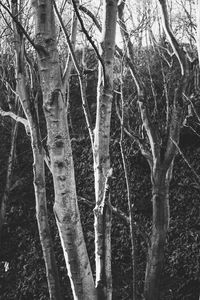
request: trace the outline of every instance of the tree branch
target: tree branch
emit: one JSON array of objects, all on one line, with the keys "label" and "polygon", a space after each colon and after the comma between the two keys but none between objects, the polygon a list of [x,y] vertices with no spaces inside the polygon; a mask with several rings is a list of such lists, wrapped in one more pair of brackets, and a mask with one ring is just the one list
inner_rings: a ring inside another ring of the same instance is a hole
[{"label": "tree branch", "polygon": [[167,37],[176,56],[178,60],[180,65],[182,77],[184,75],[187,70],[186,69],[186,59],[184,50],[181,48],[176,39],[170,27],[169,20],[168,12],[167,7],[166,0],[158,0],[160,4],[161,10],[162,21],[164,30]]},{"label": "tree branch", "polygon": [[30,37],[24,28],[18,20],[16,16],[13,15],[7,6],[2,3],[2,1],[0,1],[0,5],[6,10],[17,26],[18,28],[21,32],[26,37],[29,42],[37,52],[44,52],[45,54],[47,53],[45,49],[40,46],[39,46],[36,44],[34,42]]},{"label": "tree branch", "polygon": [[124,47],[125,47],[125,49],[127,44],[129,59],[128,58],[127,61],[129,65],[131,73],[137,89],[138,99],[138,103],[140,111],[142,122],[146,131],[149,141],[151,147],[152,155],[155,159],[160,157],[160,145],[158,137],[158,129],[152,124],[150,115],[146,100],[145,90],[143,82],[138,74],[134,65],[134,52],[132,43],[126,27],[123,14],[124,14],[124,5],[125,1],[122,1],[120,5],[118,7],[118,13],[120,21],[120,25],[121,33],[123,37]]},{"label": "tree branch", "polygon": [[[108,203],[107,203],[112,212],[118,217],[122,220],[128,225],[129,225],[129,218],[123,211],[118,208],[114,207],[110,202]],[[136,230],[140,233],[147,245],[147,247],[150,243],[150,240],[148,235],[143,231],[137,223],[138,222],[133,222],[133,225],[135,229]],[[78,200],[83,203],[87,204],[89,207],[94,208],[95,204],[95,203],[81,196],[78,196]]]},{"label": "tree branch", "polygon": [[185,156],[176,142],[171,138],[172,141],[176,147],[179,153],[180,154],[187,165],[192,172],[195,177],[195,180],[200,187],[200,177],[193,168],[189,162],[186,158]]},{"label": "tree branch", "polygon": [[191,105],[195,115],[199,122],[200,125],[200,116],[199,116],[195,107],[190,97],[187,97],[183,92],[183,95],[186,99],[187,100],[189,101]]},{"label": "tree branch", "polygon": [[74,65],[75,68],[78,75],[80,87],[82,102],[83,104],[83,108],[86,120],[87,125],[93,147],[93,134],[92,123],[90,114],[87,102],[86,91],[85,75],[83,74],[81,69],[76,58],[73,46],[70,39],[65,27],[61,16],[59,12],[58,11],[57,6],[55,2],[55,0],[53,0],[53,3],[56,14],[59,20],[60,24],[65,36]]},{"label": "tree branch", "polygon": [[28,121],[24,118],[17,115],[10,111],[8,112],[4,111],[0,106],[0,115],[4,117],[9,117],[15,120],[15,121],[20,123],[24,125],[25,129],[27,134],[30,135],[30,129]]},{"label": "tree branch", "polygon": [[88,34],[88,32],[85,27],[83,21],[81,17],[75,1],[76,0],[72,0],[73,6],[76,13],[77,17],[79,21],[83,32],[93,48],[97,56],[97,57],[101,64],[103,71],[104,82],[106,79],[105,72],[105,68],[104,63],[100,54],[93,40],[92,41],[92,37]]},{"label": "tree branch", "polygon": [[[72,65],[73,65],[75,57],[75,48],[77,32],[77,17],[75,13],[73,11],[72,13],[72,17],[71,34],[70,45],[68,43],[68,48],[72,47],[71,48],[71,51],[69,48],[69,52],[67,60],[66,65],[62,78],[63,83],[64,87],[64,90],[66,90],[67,84],[69,88],[69,78],[71,74]],[[56,5],[55,10],[57,10],[56,14],[57,14],[58,17],[58,12],[57,7],[54,0],[55,7]],[[63,30],[64,24],[61,24],[61,27],[63,31],[65,30]],[[59,13],[61,20],[62,20],[61,14]],[[78,65],[76,61],[76,70]],[[71,56],[73,55],[74,57]],[[73,50],[73,54],[72,52]],[[65,36],[65,33],[64,34]],[[69,91],[68,92],[69,94]]]},{"label": "tree branch", "polygon": [[91,18],[93,22],[96,26],[99,31],[101,32],[102,30],[102,28],[96,17],[95,18],[94,14],[85,7],[82,5],[80,5],[79,8],[79,10],[83,11],[83,12]]}]

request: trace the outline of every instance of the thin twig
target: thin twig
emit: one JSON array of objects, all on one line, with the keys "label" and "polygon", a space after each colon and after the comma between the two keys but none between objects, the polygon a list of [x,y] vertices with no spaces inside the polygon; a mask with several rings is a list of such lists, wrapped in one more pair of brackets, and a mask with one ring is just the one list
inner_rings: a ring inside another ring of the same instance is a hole
[{"label": "thin twig", "polygon": [[186,99],[187,100],[189,101],[195,114],[195,115],[197,118],[200,124],[200,116],[199,116],[195,107],[190,97],[187,97],[183,92],[183,95]]},{"label": "thin twig", "polygon": [[[114,207],[109,201],[107,204],[113,213],[122,220],[128,225],[130,224],[129,218],[123,211],[118,208]],[[149,236],[141,229],[139,224],[135,221],[134,220],[133,225],[135,229],[143,238],[147,245],[148,247],[150,243]],[[83,203],[88,205],[89,207],[93,208],[95,207],[95,203],[90,200],[86,199],[85,197],[79,196],[78,197],[78,201],[82,202]]]},{"label": "thin twig", "polygon": [[97,57],[101,64],[103,71],[104,81],[106,81],[105,67],[104,64],[103,60],[99,52],[97,47],[94,42],[92,38],[88,33],[88,32],[85,27],[85,26],[81,17],[75,1],[76,0],[72,0],[73,6],[75,11],[77,15],[77,17],[79,21],[83,32],[87,38],[94,50],[97,56]]},{"label": "thin twig", "polygon": [[18,20],[16,16],[14,16],[6,5],[4,5],[0,0],[0,5],[5,9],[16,24],[18,28],[21,32],[27,39],[33,47],[37,52],[44,52],[45,54],[47,53],[45,49],[42,47],[34,43],[34,42],[28,34],[24,28]]},{"label": "thin twig", "polygon": [[83,106],[84,111],[87,125],[91,141],[93,147],[93,134],[92,123],[90,114],[87,102],[86,92],[85,81],[84,76],[76,58],[74,50],[70,39],[65,27],[61,16],[58,10],[55,0],[53,0],[53,3],[55,11],[65,36],[74,65],[75,68],[78,75],[80,87],[81,95]]},{"label": "thin twig", "polygon": [[180,154],[187,165],[192,172],[195,177],[196,182],[197,180],[198,185],[200,185],[200,177],[196,172],[188,161],[186,157],[185,156],[176,142],[171,138],[170,138],[172,142],[173,142],[177,149],[179,153]]}]

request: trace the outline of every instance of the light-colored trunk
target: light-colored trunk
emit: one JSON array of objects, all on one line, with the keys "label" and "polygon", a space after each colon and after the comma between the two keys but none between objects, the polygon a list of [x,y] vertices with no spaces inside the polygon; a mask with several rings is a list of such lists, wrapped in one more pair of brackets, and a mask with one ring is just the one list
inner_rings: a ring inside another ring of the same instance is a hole
[{"label": "light-colored trunk", "polygon": [[166,237],[169,225],[169,185],[172,175],[173,161],[168,171],[163,166],[155,164],[155,168],[152,172],[152,192],[153,212],[152,225],[151,244],[149,248],[147,264],[146,268],[145,283],[144,290],[145,300],[159,300],[159,292],[160,281],[164,260],[164,249],[166,241]]},{"label": "light-colored trunk", "polygon": [[[33,155],[34,162],[33,166],[34,182],[34,187],[36,206],[36,214],[40,240],[43,252],[44,262],[45,260],[46,273],[50,297],[51,300],[62,300],[58,275],[56,263],[54,253],[48,221],[48,217],[46,201],[45,175],[44,170],[44,163],[43,148],[41,143],[41,139],[39,127],[36,110],[34,105],[32,102],[32,108],[29,97],[27,93],[25,72],[24,61],[24,40],[23,36],[19,32],[16,24],[13,21],[13,26],[15,38],[16,69],[16,80],[17,84],[16,89],[20,99],[21,104],[28,122],[29,126],[29,130],[31,137],[31,143]],[[18,13],[18,7],[16,1],[12,1],[12,13],[16,16]]]},{"label": "light-colored trunk", "polygon": [[[43,252],[44,262],[45,260],[46,273],[49,291],[50,297],[51,300],[57,300],[62,299],[56,263],[54,253],[50,230],[48,222],[48,215],[46,201],[45,173],[44,172],[44,157],[41,142],[40,134],[39,129],[39,125],[36,119],[36,111],[34,116],[31,116],[30,112],[26,115],[29,123],[31,138],[32,149],[34,161],[33,167],[34,179],[34,187],[36,206],[36,215],[39,233],[40,240]],[[18,93],[24,104],[28,100],[28,96],[26,92],[25,80],[23,75],[20,74],[18,84]],[[32,107],[32,111],[34,110]]]},{"label": "light-colored trunk", "polygon": [[34,187],[36,202],[36,215],[39,233],[41,245],[42,247],[45,264],[49,291],[51,300],[59,300],[63,299],[60,287],[58,274],[53,247],[48,220],[48,214],[46,200],[45,174],[44,163],[44,158],[42,146],[37,144],[37,139],[36,132],[33,131],[32,140],[34,162],[33,166],[34,178]]},{"label": "light-colored trunk", "polygon": [[50,1],[39,1],[34,4],[35,9],[36,33],[35,40],[40,49],[38,58],[39,60],[40,73],[43,96],[43,107],[47,125],[48,139],[48,146],[50,155],[51,167],[53,178],[55,197],[54,211],[59,232],[69,277],[70,279],[74,299],[89,300],[96,300],[96,292],[94,286],[93,277],[84,240],[77,201],[76,189],[74,173],[74,168],[69,133],[65,107],[65,100],[62,91],[61,70],[60,72],[59,57],[56,42],[56,30],[52,2]]},{"label": "light-colored trunk", "polygon": [[115,47],[116,18],[117,14],[117,0],[104,0],[104,17],[102,35],[102,41],[100,45],[100,52],[104,67],[99,63],[98,91],[97,100],[96,126],[95,128],[93,152],[94,160],[95,191],[96,205],[94,210],[95,224],[95,250],[96,272],[96,287],[99,300],[108,299],[112,299],[112,287],[111,264],[111,242],[110,234],[111,220],[110,211],[106,203],[106,188],[107,182],[111,176],[110,167],[109,142],[110,142],[110,125],[112,104],[113,92],[113,63]]}]

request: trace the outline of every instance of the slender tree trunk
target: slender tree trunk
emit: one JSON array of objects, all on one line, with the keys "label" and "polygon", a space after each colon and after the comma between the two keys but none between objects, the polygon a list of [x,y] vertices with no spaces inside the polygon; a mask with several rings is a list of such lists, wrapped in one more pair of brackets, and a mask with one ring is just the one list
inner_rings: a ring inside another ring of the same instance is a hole
[{"label": "slender tree trunk", "polygon": [[[34,180],[34,186],[36,205],[36,214],[39,232],[40,241],[42,247],[46,270],[47,279],[50,297],[51,300],[62,300],[56,263],[55,259],[50,230],[48,222],[48,216],[46,202],[45,176],[44,169],[44,163],[43,148],[41,143],[41,139],[37,115],[33,102],[31,107],[29,96],[27,93],[26,84],[24,60],[24,39],[22,34],[21,34],[17,26],[13,21],[13,26],[15,38],[16,69],[16,80],[17,84],[16,88],[20,99],[20,101],[29,124],[29,129],[31,137],[31,142],[33,154],[34,162],[33,166]],[[12,11],[13,15],[18,15],[18,3],[14,0],[12,0]]]},{"label": "slender tree trunk", "polygon": [[101,56],[104,67],[100,62],[99,65],[98,90],[97,101],[96,126],[95,128],[93,152],[94,160],[95,191],[96,205],[94,210],[95,224],[95,250],[96,272],[96,287],[99,300],[107,299],[108,300],[112,299],[112,286],[111,263],[111,236],[110,238],[111,219],[110,210],[106,204],[107,198],[106,190],[108,181],[111,177],[109,148],[110,136],[110,124],[112,104],[113,94],[113,65],[115,46],[116,20],[117,14],[117,0],[104,0],[104,17],[102,35],[102,41],[100,45]]},{"label": "slender tree trunk", "polygon": [[39,60],[40,72],[43,95],[43,107],[47,125],[48,139],[48,146],[50,155],[51,167],[53,178],[55,197],[54,211],[64,254],[69,278],[70,278],[74,299],[89,300],[96,300],[96,294],[90,265],[83,234],[82,229],[77,201],[76,189],[72,154],[67,120],[66,116],[65,101],[62,91],[62,84],[60,67],[59,62],[59,57],[56,42],[56,29],[52,1],[40,1],[33,3],[35,7],[35,23],[36,32],[35,41],[39,48]]},{"label": "slender tree trunk", "polygon": [[145,300],[159,300],[159,288],[162,271],[164,260],[164,249],[169,223],[169,185],[171,178],[171,174],[173,166],[173,161],[168,171],[164,167],[160,166],[156,166],[153,172],[152,177],[152,192],[153,212],[152,227],[151,244],[149,248],[145,279],[145,284],[144,288]]},{"label": "slender tree trunk", "polygon": [[18,123],[16,121],[12,121],[11,141],[11,146],[9,155],[8,160],[7,168],[6,181],[4,192],[1,202],[0,219],[0,245],[1,243],[1,239],[2,227],[6,220],[6,208],[8,203],[10,190],[12,182],[12,174],[14,162],[16,143],[18,127]]},{"label": "slender tree trunk", "polygon": [[34,162],[33,166],[34,178],[34,186],[36,202],[36,215],[39,233],[45,263],[47,280],[49,289],[50,297],[51,300],[59,300],[63,299],[59,282],[59,278],[54,254],[53,247],[48,220],[48,214],[46,200],[45,172],[44,165],[44,158],[42,145],[40,145],[40,141],[36,142],[38,138],[33,130],[32,141],[33,152]]},{"label": "slender tree trunk", "polygon": [[[121,154],[123,167],[124,171],[126,185],[127,193],[127,198],[129,214],[129,228],[130,232],[131,248],[132,271],[132,300],[136,300],[137,299],[136,292],[136,242],[136,235],[135,230],[133,225],[134,219],[134,202],[132,205],[131,196],[131,192],[129,179],[128,172],[128,168],[126,159],[125,154],[124,143],[124,107],[125,103],[124,103],[123,82],[123,74],[121,74],[121,108],[122,106],[121,114],[121,118],[120,120],[121,124],[120,145]],[[119,7],[118,10],[119,12]]]}]

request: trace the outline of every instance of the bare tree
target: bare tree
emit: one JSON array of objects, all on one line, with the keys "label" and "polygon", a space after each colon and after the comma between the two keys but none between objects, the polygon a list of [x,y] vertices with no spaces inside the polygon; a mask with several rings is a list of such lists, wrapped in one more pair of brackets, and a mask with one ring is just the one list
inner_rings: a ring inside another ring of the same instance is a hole
[{"label": "bare tree", "polygon": [[160,133],[159,128],[152,119],[150,110],[147,99],[148,95],[143,81],[136,68],[134,61],[134,49],[123,17],[124,1],[119,7],[119,16],[122,35],[127,46],[128,50],[128,57],[127,61],[137,89],[138,99],[138,104],[141,116],[143,126],[148,140],[148,144],[143,140],[137,140],[138,144],[147,160],[149,164],[151,172],[152,192],[153,215],[152,220],[152,226],[151,243],[149,249],[146,270],[144,291],[145,299],[159,299],[159,283],[163,266],[164,252],[164,248],[167,232],[169,225],[169,186],[172,176],[173,164],[177,150],[174,143],[179,143],[180,129],[182,125],[184,114],[184,110],[183,93],[187,94],[190,92],[189,77],[191,73],[190,63],[182,48],[178,43],[170,28],[166,2],[160,0],[161,14],[163,21],[163,28],[171,46],[179,62],[181,73],[180,79],[174,94],[173,104],[170,108],[171,113],[169,123],[165,130],[164,135]]},{"label": "bare tree", "polygon": [[34,180],[34,187],[36,203],[36,214],[41,244],[46,268],[46,272],[50,296],[50,299],[62,299],[56,264],[48,221],[46,199],[45,177],[44,160],[44,150],[42,145],[36,104],[37,102],[35,98],[39,95],[29,95],[26,83],[27,81],[25,57],[25,44],[24,35],[25,31],[22,25],[22,20],[21,9],[24,3],[16,1],[11,1],[11,11],[7,6],[2,3],[1,4],[11,17],[12,25],[15,56],[16,57],[15,64],[16,92],[15,92],[20,101],[22,107],[26,118],[16,115],[12,112],[5,112],[1,110],[1,115],[5,116],[9,116],[18,122],[20,122],[25,126],[26,132],[30,135],[34,162],[33,166]]},{"label": "bare tree", "polygon": [[54,185],[55,197],[54,211],[59,232],[69,277],[70,278],[74,299],[96,299],[93,277],[88,257],[82,230],[77,200],[73,161],[67,120],[66,115],[66,105],[64,95],[61,70],[60,71],[59,57],[56,42],[56,28],[52,1],[41,1],[37,2],[33,2],[35,21],[35,44],[41,49],[38,54],[41,81],[41,85],[43,96],[43,107],[47,126],[48,138],[48,146],[50,157],[50,162]]},{"label": "bare tree", "polygon": [[104,3],[103,31],[102,40],[100,44],[100,53],[89,35],[85,27],[82,19],[79,13],[78,6],[76,1],[72,1],[82,29],[95,51],[99,60],[99,66],[97,98],[96,125],[94,130],[91,122],[90,113],[88,108],[86,92],[86,75],[87,70],[80,68],[70,41],[63,24],[61,17],[57,14],[65,34],[72,57],[79,79],[83,107],[90,136],[93,153],[93,157],[95,184],[95,191],[96,205],[94,209],[95,221],[95,250],[96,272],[96,286],[98,299],[112,299],[112,285],[111,262],[111,211],[109,203],[109,189],[112,172],[110,165],[109,147],[110,137],[110,126],[111,112],[113,93],[113,66],[115,47],[115,39],[117,12],[117,0],[106,0]]}]

